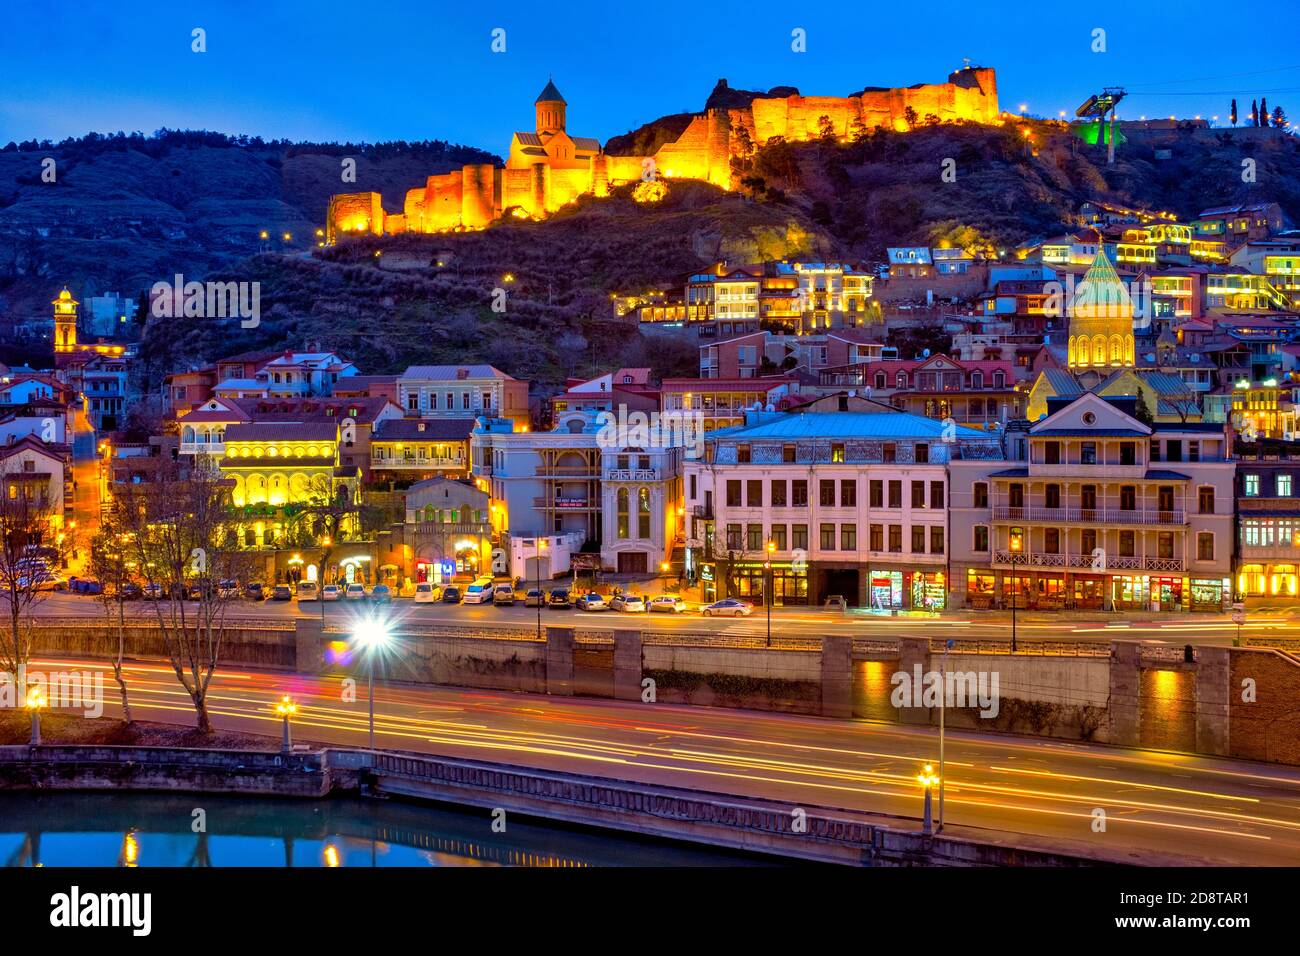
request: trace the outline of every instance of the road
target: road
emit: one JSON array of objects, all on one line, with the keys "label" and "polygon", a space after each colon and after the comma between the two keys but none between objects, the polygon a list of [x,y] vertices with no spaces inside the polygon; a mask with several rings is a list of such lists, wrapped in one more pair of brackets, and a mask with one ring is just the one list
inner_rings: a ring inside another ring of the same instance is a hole
[{"label": "road", "polygon": [[[1011,622],[999,612],[972,612],[941,615],[892,615],[858,611],[844,613],[816,610],[776,609],[771,617],[773,636],[812,637],[829,634],[891,639],[903,636],[953,637],[959,639],[1008,640]],[[1138,620],[1118,615],[1107,619],[1082,620],[1060,613],[1025,615],[1017,623],[1018,640],[1065,640],[1108,641],[1116,638],[1162,641],[1177,644],[1230,644],[1239,628],[1223,615],[1173,615],[1157,620]],[[565,623],[591,627],[640,627],[662,631],[711,632],[734,636],[765,637],[767,622],[761,610],[746,618],[706,618],[694,611],[681,614],[630,614],[543,609],[541,625]],[[388,610],[395,619],[425,624],[500,625],[523,628],[536,626],[538,616],[536,608],[425,604],[399,598]],[[320,617],[321,604],[271,601],[254,602],[232,601],[227,612],[230,619],[290,620],[300,617]],[[46,595],[33,612],[39,617],[104,618],[104,605],[90,596],[60,592]],[[1300,620],[1272,612],[1251,613],[1241,630],[1244,636],[1260,638],[1273,634],[1293,640],[1300,639]],[[327,622],[346,622],[357,609],[350,601],[325,603]],[[155,610],[148,602],[138,601],[126,604],[128,615],[152,616]]]},{"label": "road", "polygon": [[[381,747],[519,764],[786,801],[919,817],[923,800],[915,778],[924,762],[939,763],[936,729],[698,707],[381,684],[376,691],[377,743]],[[1300,865],[1300,768],[1006,736],[949,732],[946,747],[945,817],[950,824],[996,829],[1123,852],[1181,855],[1235,865]],[[218,728],[277,735],[281,729],[272,704],[287,692],[300,704],[295,734],[313,742],[365,747],[367,735],[367,700],[363,681],[353,703],[344,703],[341,678],[223,669],[210,685],[213,719]],[[126,668],[136,719],[191,723],[191,702],[168,669],[158,664],[136,663]],[[102,662],[59,660],[41,667],[106,669]],[[117,698],[110,671],[105,673],[105,698],[111,715]],[[1092,831],[1099,810],[1105,813],[1106,832]]]}]

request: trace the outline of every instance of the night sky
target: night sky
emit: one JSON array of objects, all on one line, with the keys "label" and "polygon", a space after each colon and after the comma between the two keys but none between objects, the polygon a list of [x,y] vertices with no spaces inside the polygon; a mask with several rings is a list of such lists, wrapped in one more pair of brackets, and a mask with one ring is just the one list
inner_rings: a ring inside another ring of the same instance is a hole
[{"label": "night sky", "polygon": [[[606,139],[666,113],[699,110],[719,76],[738,89],[796,85],[804,94],[843,95],[863,88],[942,81],[967,58],[998,70],[1001,107],[1051,117],[1074,108],[1101,85],[1124,85],[1132,91],[1119,116],[1227,116],[1229,99],[1236,95],[1243,116],[1257,94],[1300,118],[1300,53],[1294,46],[1294,0],[1273,0],[1232,8],[1219,3],[1076,5],[1060,12],[1027,3],[794,4],[753,0],[745,5],[637,1],[618,11],[609,3],[447,3],[430,0],[153,0],[92,0],[88,2],[11,4],[0,16],[0,143],[114,131],[196,128],[314,141],[441,138],[504,153],[513,129],[532,129],[532,101],[551,75],[567,100],[570,132]],[[191,53],[191,29],[207,29],[207,53]],[[807,53],[791,52],[791,30],[807,31]],[[491,53],[491,31],[505,28],[507,52]],[[1093,29],[1105,28],[1107,53],[1092,53]]]}]

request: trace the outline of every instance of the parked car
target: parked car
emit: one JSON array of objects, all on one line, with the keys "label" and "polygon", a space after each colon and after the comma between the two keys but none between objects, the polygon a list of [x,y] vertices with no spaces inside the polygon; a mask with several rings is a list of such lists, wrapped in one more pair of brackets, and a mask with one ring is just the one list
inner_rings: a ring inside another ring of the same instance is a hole
[{"label": "parked car", "polygon": [[261,601],[265,599],[267,595],[265,590],[262,584],[258,582],[253,582],[245,585],[243,593],[245,599],[255,601]]},{"label": "parked car", "polygon": [[548,598],[548,606],[554,608],[568,608],[572,607],[572,603],[569,591],[563,588],[555,588],[550,591]]},{"label": "parked car", "polygon": [[92,595],[103,594],[103,585],[98,581],[93,579],[79,578],[70,578],[68,581],[68,588],[76,593]]},{"label": "parked car", "polygon": [[210,596],[214,593],[214,587],[210,580],[200,580],[192,583],[186,586],[184,595],[186,600],[198,601]]},{"label": "parked car", "polygon": [[594,592],[589,592],[580,596],[574,604],[579,610],[592,612],[609,610],[609,604],[602,595]]},{"label": "parked car", "polygon": [[494,586],[491,580],[482,578],[467,586],[463,599],[463,604],[477,604],[492,603]]},{"label": "parked car", "polygon": [[434,603],[436,599],[435,589],[433,584],[429,582],[419,582],[415,584],[414,595],[414,603]]},{"label": "parked car", "polygon": [[846,611],[848,606],[845,598],[840,595],[832,595],[827,597],[824,606],[829,609],[841,611]]},{"label": "parked car", "polygon": [[687,609],[685,601],[681,598],[675,595],[664,594],[652,598],[648,605],[648,611],[653,612],[684,613]]},{"label": "parked car", "polygon": [[313,581],[300,581],[297,585],[296,592],[296,596],[299,603],[316,601],[321,599],[320,589],[317,583]]},{"label": "parked car", "polygon": [[461,594],[459,588],[453,585],[447,585],[442,588],[440,599],[442,603],[457,604],[461,602]]},{"label": "parked car", "polygon": [[279,584],[274,587],[271,596],[271,600],[284,601],[292,600],[293,595],[292,591],[287,584]]},{"label": "parked car", "polygon": [[373,603],[391,603],[393,596],[392,590],[388,585],[382,584],[375,584],[370,593],[370,598]]},{"label": "parked car", "polygon": [[732,598],[727,598],[715,602],[703,608],[702,613],[705,617],[714,616],[749,616],[753,610],[753,606],[745,602]]},{"label": "parked car", "polygon": [[133,582],[129,582],[121,586],[120,595],[123,600],[136,600],[142,598],[142,590],[141,586]]},{"label": "parked car", "polygon": [[237,581],[230,579],[226,579],[219,582],[217,592],[219,597],[225,599],[237,597],[240,591],[239,586]]},{"label": "parked car", "polygon": [[163,589],[158,583],[147,583],[142,588],[142,597],[146,600],[160,600],[163,596]]},{"label": "parked car", "polygon": [[509,584],[499,584],[494,588],[492,600],[493,604],[497,606],[513,606],[515,602],[515,593],[513,585]]},{"label": "parked car", "polygon": [[546,600],[545,592],[539,589],[534,588],[527,591],[525,596],[524,603],[524,607],[538,607],[545,606]]},{"label": "parked car", "polygon": [[640,595],[621,593],[612,598],[609,603],[612,610],[629,613],[636,613],[645,612],[647,608],[646,600]]},{"label": "parked car", "polygon": [[326,584],[321,587],[321,600],[325,602],[336,601],[340,600],[342,596],[342,587],[337,584]]},{"label": "parked car", "polygon": [[346,584],[343,594],[346,601],[362,601],[366,599],[367,593],[364,584],[356,582]]}]

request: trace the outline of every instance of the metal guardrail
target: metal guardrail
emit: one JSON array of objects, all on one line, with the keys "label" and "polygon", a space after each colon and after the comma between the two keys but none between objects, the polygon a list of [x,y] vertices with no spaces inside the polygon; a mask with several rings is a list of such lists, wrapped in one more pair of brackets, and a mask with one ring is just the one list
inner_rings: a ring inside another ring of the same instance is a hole
[{"label": "metal guardrail", "polygon": [[[1053,641],[1023,640],[1017,642],[1016,656],[1048,656],[1110,658],[1110,642],[1084,641]],[[1011,655],[1010,641],[976,640],[956,640],[948,650],[949,654],[972,654]],[[946,647],[947,639],[930,639],[930,650],[932,654],[942,654]]]},{"label": "metal guardrail", "polygon": [[[39,626],[77,628],[96,627],[117,627],[116,612],[111,619],[105,616],[58,617],[40,615],[34,618],[31,624]],[[255,618],[240,617],[224,619],[221,623],[223,628],[229,629],[291,631],[295,629],[295,618]],[[158,620],[156,614],[136,612],[125,616],[124,627],[158,627]],[[196,620],[193,616],[187,615],[187,621]]]}]

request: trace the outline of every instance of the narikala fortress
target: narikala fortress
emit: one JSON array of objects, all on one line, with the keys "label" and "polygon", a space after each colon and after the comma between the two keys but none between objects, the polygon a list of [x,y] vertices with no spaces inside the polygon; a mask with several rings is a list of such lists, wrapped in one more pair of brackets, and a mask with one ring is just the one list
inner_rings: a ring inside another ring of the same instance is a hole
[{"label": "narikala fortress", "polygon": [[535,101],[535,131],[515,132],[504,169],[488,164],[469,165],[449,173],[430,176],[422,186],[407,191],[402,213],[385,213],[379,193],[367,192],[333,195],[328,210],[327,241],[358,234],[430,233],[484,228],[504,216],[541,219],[583,195],[606,196],[612,187],[649,178],[700,180],[727,189],[735,188],[730,160],[777,137],[791,142],[818,139],[828,129],[844,141],[859,131],[884,127],[903,131],[932,117],[942,121],[998,122],[999,113],[994,69],[967,66],[951,74],[946,83],[897,88],[870,88],[849,97],[757,96],[743,109],[710,108],[695,118],[676,140],[663,146],[652,156],[613,156],[605,153],[598,139],[570,135],[566,128],[566,101],[550,81]]}]

